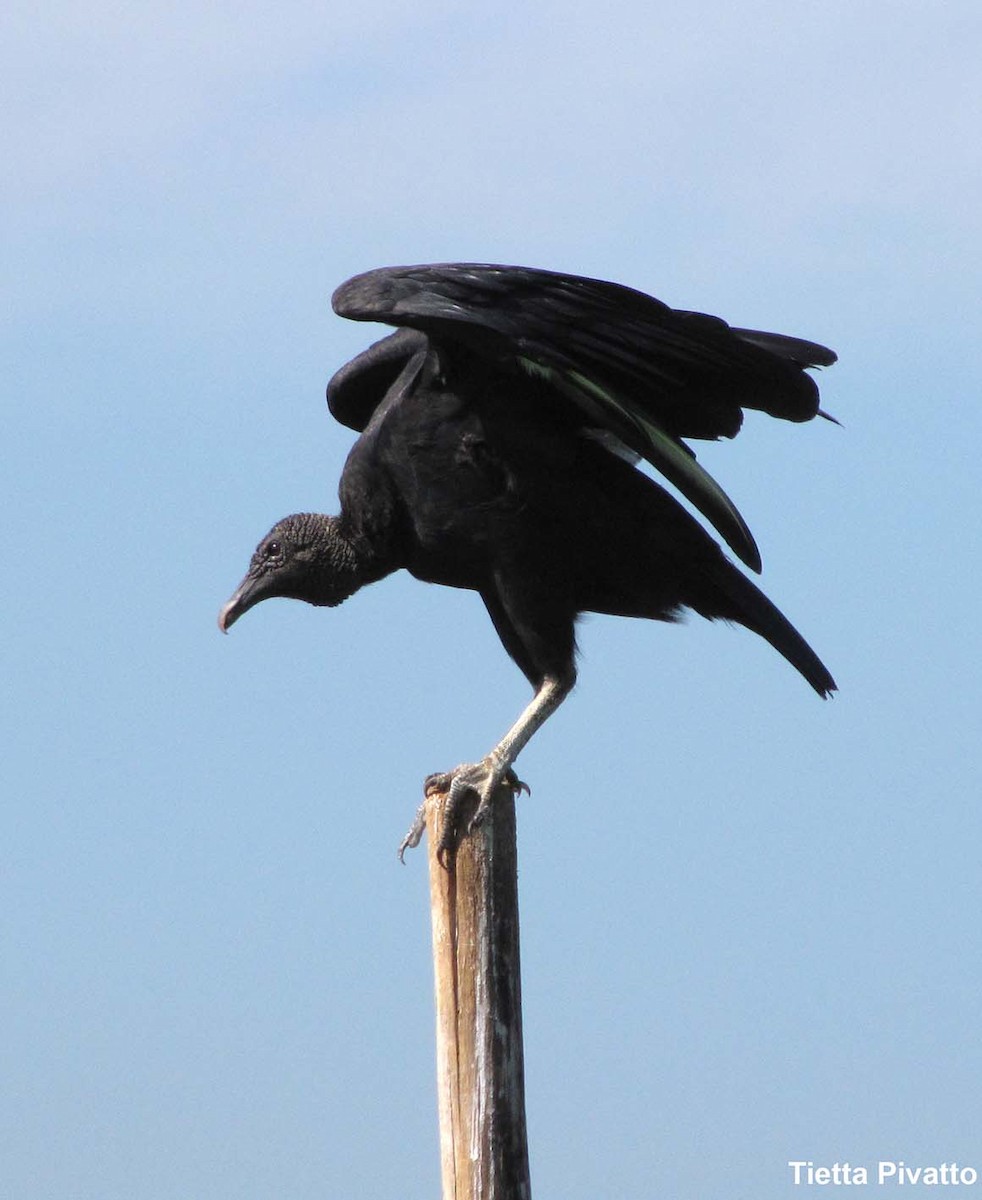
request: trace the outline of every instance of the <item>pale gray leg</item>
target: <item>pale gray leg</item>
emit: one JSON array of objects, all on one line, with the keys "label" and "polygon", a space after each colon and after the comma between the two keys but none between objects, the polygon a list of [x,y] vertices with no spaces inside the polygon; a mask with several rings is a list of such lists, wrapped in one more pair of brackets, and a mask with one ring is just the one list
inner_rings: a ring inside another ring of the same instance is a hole
[{"label": "pale gray leg", "polygon": [[[575,679],[546,676],[532,700],[514,724],[481,762],[461,765],[444,775],[431,775],[426,782],[427,793],[435,789],[448,791],[444,811],[443,831],[438,852],[442,861],[457,842],[457,818],[462,801],[469,792],[477,793],[479,800],[478,807],[468,827],[468,833],[487,817],[495,794],[502,783],[507,783],[515,790],[529,790],[513,775],[512,766],[521,751],[536,732],[555,711],[571,691]],[[413,826],[400,846],[400,858],[406,849],[418,844],[424,828],[423,808],[421,806]]]}]

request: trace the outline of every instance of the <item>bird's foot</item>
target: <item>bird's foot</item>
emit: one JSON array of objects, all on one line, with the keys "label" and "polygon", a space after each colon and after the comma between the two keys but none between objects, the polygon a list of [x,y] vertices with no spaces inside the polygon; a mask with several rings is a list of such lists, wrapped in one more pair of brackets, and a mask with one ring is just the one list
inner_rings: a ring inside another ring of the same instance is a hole
[{"label": "bird's foot", "polygon": [[418,806],[412,825],[400,843],[397,851],[399,860],[404,863],[405,852],[418,846],[426,827],[426,800]]},{"label": "bird's foot", "polygon": [[[503,768],[489,756],[479,763],[462,764],[450,772],[430,775],[424,783],[424,795],[443,794],[441,833],[436,851],[439,860],[446,868],[450,856],[463,836],[473,833],[490,815],[495,795],[501,785],[507,786],[515,796],[523,791],[530,792],[528,785],[521,781],[510,767]],[[464,813],[477,798],[477,804],[469,818],[464,821]]]},{"label": "bird's foot", "polygon": [[[511,767],[502,769],[490,756],[479,763],[460,765],[450,772],[430,774],[424,782],[424,801],[418,809],[412,826],[401,843],[398,853],[402,862],[406,850],[418,846],[425,830],[427,801],[434,795],[443,795],[441,833],[436,850],[437,856],[443,866],[447,866],[450,854],[455,850],[462,836],[471,833],[485,821],[490,813],[494,796],[500,786],[504,784],[516,795],[523,791],[530,794],[529,786],[519,779]],[[477,806],[465,825],[462,820],[463,809],[477,797]]]}]

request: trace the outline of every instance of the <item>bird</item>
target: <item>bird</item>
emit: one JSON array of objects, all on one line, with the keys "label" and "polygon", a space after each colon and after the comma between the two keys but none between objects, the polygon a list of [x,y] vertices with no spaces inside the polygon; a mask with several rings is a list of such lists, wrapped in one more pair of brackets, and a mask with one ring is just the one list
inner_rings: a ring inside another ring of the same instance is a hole
[{"label": "bird", "polygon": [[[802,338],[734,327],[716,316],[676,308],[623,284],[538,269],[473,262],[377,268],[349,279],[334,291],[332,306],[340,317],[396,327],[337,371],[327,386],[328,409],[336,420],[358,433],[339,478],[339,514],[296,513],[278,521],[257,546],[245,576],[218,616],[223,633],[249,609],[272,596],[335,607],[363,587],[402,569],[424,582],[473,591],[481,597],[501,644],[533,688],[532,700],[484,758],[427,779],[446,793],[440,861],[487,816],[499,787],[524,788],[513,770],[518,754],[572,691],[577,677],[576,621],[586,612],[673,622],[687,612],[744,626],[771,644],[823,698],[837,690],[834,678],[796,628],[728,556],[695,516],[642,467],[642,459],[687,499],[746,567],[761,571],[758,544],[732,501],[699,463],[687,441],[735,437],[749,408],[797,423],[825,416],[811,369],[833,365],[835,352]],[[418,843],[423,830],[421,811],[398,853]],[[468,798],[473,816],[457,828]]]}]

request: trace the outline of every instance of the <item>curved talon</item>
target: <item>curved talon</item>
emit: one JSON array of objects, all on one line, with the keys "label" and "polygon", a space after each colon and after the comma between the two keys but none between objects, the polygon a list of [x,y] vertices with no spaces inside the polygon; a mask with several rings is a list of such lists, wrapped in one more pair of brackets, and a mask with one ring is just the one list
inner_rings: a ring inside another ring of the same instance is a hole
[{"label": "curved talon", "polygon": [[[515,797],[523,791],[531,795],[530,787],[509,768],[503,772],[486,759],[478,763],[464,763],[449,772],[431,774],[424,782],[424,794],[428,798],[435,794],[445,793],[442,809],[441,835],[436,851],[439,862],[447,869],[452,854],[458,846],[461,836],[473,833],[485,822],[492,809],[495,791],[502,785],[507,786]],[[473,814],[461,829],[461,810],[469,796],[476,796],[478,803]]]},{"label": "curved talon", "polygon": [[509,769],[501,781],[507,783],[516,797],[523,792],[531,797],[531,788],[526,782],[518,778],[514,770]]},{"label": "curved talon", "polygon": [[[428,775],[424,781],[424,797],[428,797],[435,793],[441,793],[448,792],[452,785],[455,771],[448,772],[439,772]],[[459,766],[456,770],[460,770]]]},{"label": "curved talon", "polygon": [[[441,834],[436,853],[438,860],[445,869],[449,867],[450,856],[456,851],[460,838],[460,812],[469,794],[477,795],[480,807],[484,769],[484,764],[462,764],[439,778],[446,795],[443,805]],[[467,822],[465,832],[470,832],[473,819]]]},{"label": "curved talon", "polygon": [[398,857],[401,863],[405,862],[404,856],[407,849],[412,849],[418,846],[426,827],[426,806],[425,801],[418,806],[413,823],[402,840],[397,851]]}]

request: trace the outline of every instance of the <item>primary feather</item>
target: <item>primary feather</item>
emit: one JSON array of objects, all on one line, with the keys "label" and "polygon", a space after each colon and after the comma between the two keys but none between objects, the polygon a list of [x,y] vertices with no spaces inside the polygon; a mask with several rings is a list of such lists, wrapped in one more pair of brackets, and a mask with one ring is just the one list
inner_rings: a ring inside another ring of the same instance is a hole
[{"label": "primary feather", "polygon": [[401,332],[375,345],[338,374],[329,387],[329,404],[338,419],[357,428],[370,408],[372,392],[401,358],[420,345],[420,333],[434,344],[464,346],[499,370],[527,371],[546,381],[577,408],[585,425],[607,429],[666,477],[702,512],[746,564],[759,571],[761,557],[748,527],[725,492],[698,463],[682,438],[711,439],[736,436],[746,406],[792,421],[808,420],[819,412],[817,386],[803,368],[835,362],[834,353],[818,344],[782,335],[732,328],[719,318],[672,308],[648,295],[617,284],[533,269],[472,264],[384,268],[354,277],[336,290],[332,302],[339,316],[398,325]]}]

